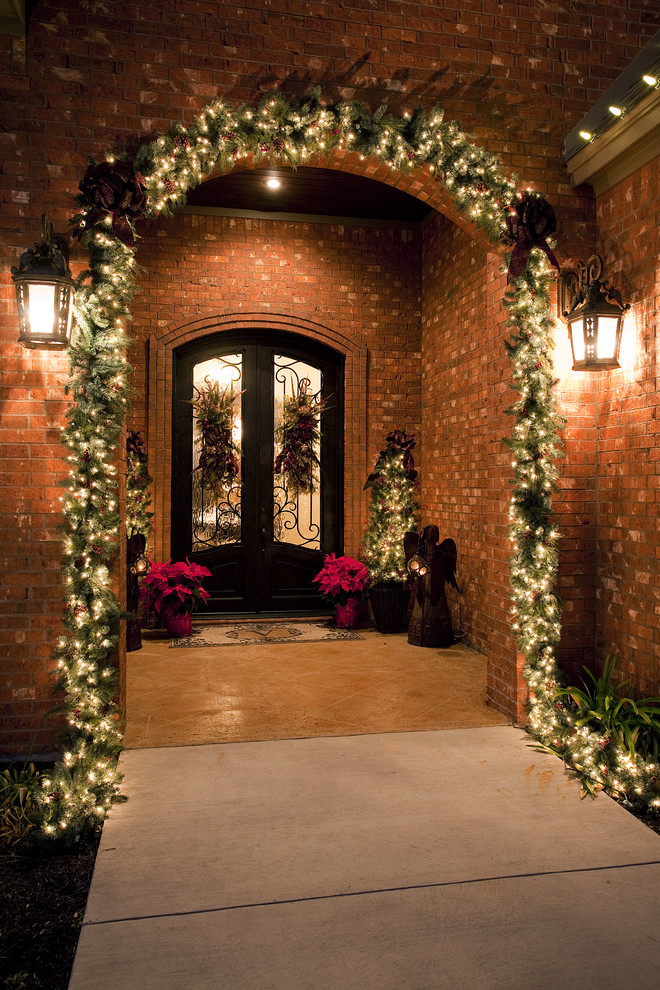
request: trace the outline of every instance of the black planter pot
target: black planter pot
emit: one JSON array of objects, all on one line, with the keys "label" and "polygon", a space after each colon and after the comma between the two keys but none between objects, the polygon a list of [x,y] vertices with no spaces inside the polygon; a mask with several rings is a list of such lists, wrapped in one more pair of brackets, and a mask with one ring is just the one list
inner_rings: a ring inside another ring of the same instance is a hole
[{"label": "black planter pot", "polygon": [[408,586],[401,582],[388,582],[373,586],[368,592],[377,630],[381,633],[396,633],[404,631],[406,624],[410,592]]}]

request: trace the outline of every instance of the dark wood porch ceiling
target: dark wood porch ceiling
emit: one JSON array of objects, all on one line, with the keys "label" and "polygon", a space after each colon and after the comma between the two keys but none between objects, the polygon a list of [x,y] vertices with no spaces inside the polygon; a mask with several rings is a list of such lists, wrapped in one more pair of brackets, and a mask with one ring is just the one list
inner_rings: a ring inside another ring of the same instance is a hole
[{"label": "dark wood porch ceiling", "polygon": [[[230,174],[207,180],[188,193],[188,205],[192,207],[231,209],[264,213],[315,215],[384,221],[421,223],[433,210],[425,203],[385,183],[352,174],[330,169],[307,167],[292,168],[279,165],[242,171],[234,170]],[[282,185],[277,189],[270,189],[266,184],[267,178],[279,178]]]}]

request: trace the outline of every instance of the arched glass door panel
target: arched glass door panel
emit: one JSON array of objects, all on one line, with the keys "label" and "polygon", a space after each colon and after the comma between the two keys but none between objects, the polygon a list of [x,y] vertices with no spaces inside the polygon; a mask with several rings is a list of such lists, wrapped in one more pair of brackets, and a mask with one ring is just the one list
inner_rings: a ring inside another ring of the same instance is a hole
[{"label": "arched glass door panel", "polygon": [[[195,364],[192,369],[193,411],[193,467],[191,479],[192,497],[192,551],[202,551],[208,548],[241,543],[241,439],[242,417],[241,399],[243,371],[241,353],[219,355]],[[224,461],[230,456],[229,469],[222,472],[216,466],[215,477],[204,469],[208,463],[213,466],[219,461],[222,467],[223,440],[229,449]],[[228,431],[232,443],[226,443]]]},{"label": "arched glass door panel", "polygon": [[[294,418],[301,399],[310,408],[309,425],[299,413],[298,433],[303,435],[298,442],[305,446],[304,428],[314,432],[313,440],[307,444],[309,452],[305,465],[309,465],[309,475],[302,487],[291,480],[285,470],[274,473],[273,504],[274,538],[276,542],[317,550],[321,548],[321,490],[323,481],[321,477],[322,437],[321,423],[322,413],[316,412],[323,403],[323,375],[321,369],[286,354],[273,354],[274,413],[274,431],[276,439],[280,438],[288,420]],[[277,455],[274,467],[278,467]],[[278,448],[282,450],[282,439]]]}]

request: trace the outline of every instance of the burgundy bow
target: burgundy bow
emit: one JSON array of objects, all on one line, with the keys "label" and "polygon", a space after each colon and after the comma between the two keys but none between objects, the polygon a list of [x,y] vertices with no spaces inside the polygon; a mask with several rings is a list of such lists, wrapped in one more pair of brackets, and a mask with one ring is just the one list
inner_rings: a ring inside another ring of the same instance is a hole
[{"label": "burgundy bow", "polygon": [[404,431],[397,430],[391,432],[386,436],[386,440],[390,448],[403,453],[403,467],[409,473],[410,480],[414,480],[416,473],[414,470],[414,462],[411,450],[415,447],[416,443],[414,436],[408,434]]},{"label": "burgundy bow", "polygon": [[139,456],[145,456],[146,452],[144,444],[139,431],[128,431],[126,443],[127,452]]},{"label": "burgundy bow", "polygon": [[510,205],[506,223],[507,229],[506,240],[509,245],[513,246],[507,279],[508,283],[523,274],[526,268],[529,254],[532,247],[538,247],[544,252],[553,266],[559,269],[557,260],[546,239],[556,230],[556,220],[553,208],[543,197],[532,195],[526,192],[521,197],[518,202]]},{"label": "burgundy bow", "polygon": [[382,478],[381,471],[382,466],[392,451],[403,453],[403,466],[410,481],[414,481],[417,476],[411,451],[415,444],[414,436],[402,431],[397,430],[390,433],[385,437],[389,447],[381,451],[373,471],[368,477],[363,489],[366,490],[374,484],[379,484]]},{"label": "burgundy bow", "polygon": [[92,208],[82,220],[78,232],[80,237],[84,231],[110,215],[114,233],[125,245],[132,247],[134,243],[133,235],[128,219],[134,220],[143,217],[147,200],[144,178],[128,164],[123,162],[103,162],[89,167],[79,185],[83,197]]}]

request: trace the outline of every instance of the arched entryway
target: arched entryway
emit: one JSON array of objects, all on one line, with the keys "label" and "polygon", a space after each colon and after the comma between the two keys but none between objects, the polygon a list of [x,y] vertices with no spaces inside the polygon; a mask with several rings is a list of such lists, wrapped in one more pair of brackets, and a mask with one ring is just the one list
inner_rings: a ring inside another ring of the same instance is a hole
[{"label": "arched entryway", "polygon": [[[323,345],[286,331],[275,332],[256,327],[248,334],[214,333],[174,350],[173,442],[172,459],[172,559],[190,558],[212,571],[205,585],[210,597],[207,608],[213,613],[317,612],[323,605],[312,579],[321,567],[324,555],[343,551],[343,355]],[[235,456],[232,479],[215,486],[207,476],[202,451],[205,418],[194,406],[214,395],[231,403]],[[278,464],[285,410],[301,398],[319,410],[309,478],[297,485]]]},{"label": "arched entryway", "polygon": [[[107,459],[121,436],[129,389],[128,370],[122,357],[124,320],[128,317],[136,279],[133,222],[144,215],[156,219],[181,204],[186,191],[215,169],[222,173],[242,159],[278,156],[293,165],[332,154],[339,168],[350,170],[350,160],[371,160],[367,172],[382,167],[407,174],[423,173],[427,182],[441,179],[460,227],[476,226],[494,245],[511,235],[516,242],[517,268],[508,302],[512,332],[508,351],[514,362],[513,386],[519,394],[511,409],[519,423],[510,443],[515,455],[509,531],[514,545],[510,567],[518,658],[503,614],[506,603],[500,590],[493,598],[493,617],[506,639],[506,708],[521,711],[524,699],[523,658],[537,708],[553,712],[556,688],[553,648],[559,639],[561,610],[553,590],[556,571],[556,532],[549,523],[550,493],[554,486],[558,420],[554,411],[549,335],[552,324],[545,258],[538,248],[536,220],[548,207],[536,192],[518,193],[516,178],[506,176],[494,156],[469,143],[454,121],[444,122],[442,110],[418,110],[395,119],[382,108],[372,115],[360,104],[323,105],[316,96],[294,105],[277,93],[265,96],[258,107],[229,108],[219,101],[205,108],[188,129],[178,124],[152,142],[141,144],[133,160],[110,158],[89,169],[82,183],[76,224],[90,251],[91,284],[79,288],[76,314],[81,345],[73,352],[74,404],[63,439],[77,468],[71,471],[74,481],[64,502],[67,582],[66,631],[55,654],[67,692],[65,706],[75,744],[76,778],[95,781],[97,759],[118,753],[121,738],[115,724],[117,679],[108,667],[108,652],[120,642],[120,604],[110,586],[109,568],[117,542],[117,500],[113,496],[115,468]],[[103,775],[103,784],[84,784],[65,805],[59,799],[47,814],[49,822],[70,821],[70,806],[97,804],[93,812],[102,819],[120,784],[112,767]],[[79,526],[81,504],[94,503],[94,526]],[[543,444],[528,415],[530,405],[544,416]],[[70,769],[58,766],[53,775],[55,785]],[[534,486],[530,486],[528,464],[534,464]],[[503,538],[503,519],[496,535]],[[542,586],[534,583],[542,570]]]}]

